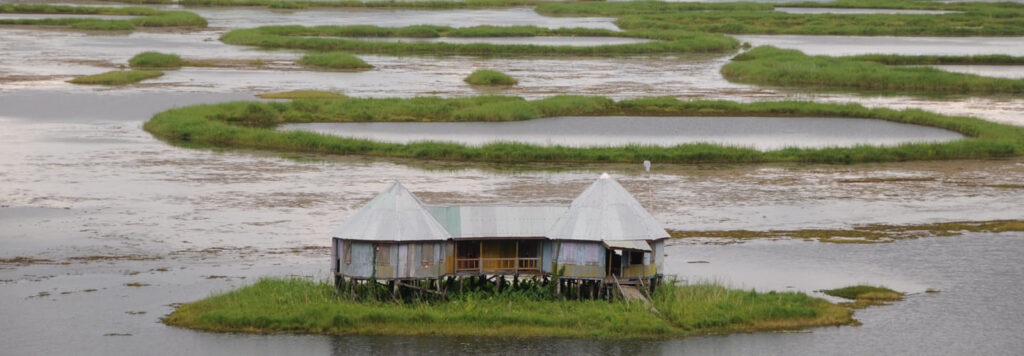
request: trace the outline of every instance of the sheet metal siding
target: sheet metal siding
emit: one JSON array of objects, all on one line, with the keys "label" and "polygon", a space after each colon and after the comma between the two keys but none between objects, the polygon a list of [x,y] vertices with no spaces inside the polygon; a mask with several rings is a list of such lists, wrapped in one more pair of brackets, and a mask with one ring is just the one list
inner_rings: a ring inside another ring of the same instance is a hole
[{"label": "sheet metal siding", "polygon": [[340,271],[340,260],[341,256],[339,253],[340,250],[338,245],[340,240],[332,237],[331,252],[331,268],[332,274]]},{"label": "sheet metal siding", "polygon": [[664,249],[665,247],[665,240],[658,240],[651,244],[652,245],[654,262],[657,268],[657,273],[662,274],[665,257]]},{"label": "sheet metal siding", "polygon": [[[342,264],[342,272],[349,276],[364,278],[370,278],[373,272],[373,260],[374,244],[366,242],[354,241],[350,244],[352,249],[350,264]],[[339,238],[339,243],[344,243]]]},{"label": "sheet metal siding", "polygon": [[541,245],[542,253],[542,264],[541,268],[542,272],[548,273],[552,273],[552,263],[556,262],[553,258],[553,254],[552,252],[557,242],[551,241],[543,241]]}]

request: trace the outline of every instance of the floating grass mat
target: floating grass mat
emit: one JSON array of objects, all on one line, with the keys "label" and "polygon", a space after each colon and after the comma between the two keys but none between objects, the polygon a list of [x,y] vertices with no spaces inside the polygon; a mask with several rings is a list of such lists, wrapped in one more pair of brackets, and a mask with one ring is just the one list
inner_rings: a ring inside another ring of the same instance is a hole
[{"label": "floating grass mat", "polygon": [[149,51],[140,53],[132,57],[129,61],[130,68],[179,68],[187,63],[179,56],[175,54],[168,54]]},{"label": "floating grass mat", "polygon": [[111,86],[120,85],[125,85],[139,82],[145,80],[162,76],[165,74],[159,71],[137,70],[125,70],[123,71],[113,71],[99,74],[75,78],[69,81],[69,83],[87,85],[107,85]]},{"label": "floating grass mat", "polygon": [[359,71],[371,69],[374,67],[359,58],[349,54],[341,52],[320,52],[318,53],[311,53],[304,56],[299,60],[300,64],[323,69],[342,71]]},{"label": "floating grass mat", "polygon": [[784,50],[769,46],[761,46],[736,56],[720,70],[725,79],[736,82],[793,87],[802,87],[873,92],[880,91],[892,91],[900,93],[924,93],[981,95],[1016,94],[1024,93],[1024,80],[987,77],[969,74],[955,73],[929,67],[898,67],[850,58],[822,56],[808,56],[797,50]]},{"label": "floating grass mat", "polygon": [[[720,243],[713,241],[728,240],[772,239],[789,238],[830,243],[859,244],[887,243],[899,240],[944,236],[958,236],[968,232],[979,232],[996,233],[1012,231],[1024,231],[1024,220],[996,220],[992,221],[963,221],[913,225],[874,225],[860,226],[849,229],[821,229],[757,231],[743,230],[708,231],[688,231],[668,230],[672,238],[691,238],[711,239],[711,244]],[[860,180],[856,182],[890,184],[901,182],[896,180],[877,181]],[[990,186],[995,189],[1000,186]]]},{"label": "floating grass mat", "polygon": [[297,279],[276,279],[264,278],[249,286],[181,306],[162,320],[169,325],[201,330],[266,333],[277,332],[403,336],[547,337],[594,339],[662,339],[697,335],[796,329],[811,327],[855,324],[851,309],[797,292],[760,292],[730,289],[714,284],[677,285],[666,282],[654,292],[651,303],[660,313],[652,312],[649,306],[639,302],[592,300],[566,300],[543,297],[530,290],[507,289],[501,292],[474,291],[451,296],[447,301],[423,302],[356,301],[339,297],[332,285]]},{"label": "floating grass mat", "polygon": [[[572,28],[551,29],[532,26],[479,26],[460,28],[441,26],[419,25],[395,28],[363,25],[349,26],[270,26],[230,31],[220,38],[224,43],[272,48],[279,48],[324,51],[343,51],[361,53],[405,54],[464,55],[513,55],[580,56],[642,55],[732,51],[739,47],[739,42],[731,37],[717,34],[697,33],[678,31],[652,31],[648,30],[616,31],[602,29]],[[530,37],[534,36],[599,36],[636,38],[654,40],[643,43],[591,46],[555,46],[523,44],[519,45],[476,43],[464,44],[436,42],[389,42],[340,38],[347,37],[435,38],[440,37]]]},{"label": "floating grass mat", "polygon": [[493,70],[481,69],[473,72],[463,80],[470,85],[499,86],[510,86],[517,85],[518,81],[510,76],[502,72]]},{"label": "floating grass mat", "polygon": [[880,286],[859,285],[847,287],[820,291],[823,293],[832,296],[852,300],[852,303],[841,303],[844,305],[856,309],[877,305],[886,305],[892,302],[902,300],[905,294]]},{"label": "floating grass mat", "polygon": [[54,18],[50,19],[0,19],[0,25],[32,25],[59,26],[83,30],[132,30],[138,27],[207,27],[207,20],[193,13],[185,11],[165,11],[139,7],[125,7],[121,8],[86,6],[76,6],[37,4],[0,4],[0,13],[41,14],[95,15],[138,16],[124,19]]},{"label": "floating grass mat", "polygon": [[[238,102],[173,109],[156,115],[143,128],[159,138],[180,144],[312,153],[378,156],[438,160],[509,163],[569,162],[588,163],[628,163],[649,160],[666,163],[744,163],[777,162],[837,163],[990,158],[1024,155],[1024,128],[967,117],[951,117],[918,110],[869,109],[856,104],[830,104],[792,101],[745,103],[722,101],[682,101],[672,98],[656,98],[616,101],[601,97],[560,96],[530,101],[518,97],[498,96],[480,96],[465,98],[439,98],[433,97],[376,99],[370,98],[309,99],[270,103]],[[944,143],[911,143],[894,146],[865,146],[825,148],[791,148],[769,151],[710,144],[687,144],[669,147],[651,146],[590,147],[542,146],[512,143],[498,143],[476,146],[440,142],[386,143],[298,131],[277,131],[273,127],[287,123],[331,122],[430,121],[506,121],[577,115],[596,116],[727,116],[836,117],[866,118],[937,127],[961,133],[968,138]]]},{"label": "floating grass mat", "polygon": [[[1024,4],[1007,2],[995,3],[944,3],[921,1],[850,0],[832,3],[753,4],[749,3],[696,4],[651,2],[582,2],[548,3],[538,5],[537,12],[545,15],[560,16],[600,16],[617,17],[616,25],[624,29],[654,29],[737,34],[849,35],[880,36],[1013,36],[1024,35]],[[955,11],[943,15],[879,14],[793,14],[774,11],[775,7],[811,7],[921,9]]]}]

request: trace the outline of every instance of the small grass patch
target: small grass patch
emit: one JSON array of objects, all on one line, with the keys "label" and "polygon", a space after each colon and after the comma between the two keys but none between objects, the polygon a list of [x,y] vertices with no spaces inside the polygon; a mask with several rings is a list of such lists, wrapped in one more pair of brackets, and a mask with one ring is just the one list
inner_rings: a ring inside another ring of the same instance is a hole
[{"label": "small grass patch", "polygon": [[928,67],[899,67],[853,59],[822,56],[809,56],[795,50],[784,50],[769,46],[761,46],[739,55],[721,69],[722,75],[728,80],[738,82],[793,87],[803,87],[874,92],[881,91],[894,91],[902,93],[931,93],[983,95],[1024,93],[1024,80],[985,77],[976,75],[950,72]]},{"label": "small grass patch", "polygon": [[203,330],[245,332],[290,332],[329,334],[503,337],[552,337],[598,339],[658,339],[717,333],[781,330],[829,325],[845,325],[853,323],[852,310],[802,293],[764,293],[731,289],[711,284],[678,285],[667,283],[654,294],[651,302],[662,314],[656,314],[643,304],[618,301],[550,299],[516,291],[459,294],[445,301],[425,302],[401,302],[355,301],[338,297],[332,284],[296,279],[272,279],[264,278],[250,286],[183,305],[162,320],[169,325]]},{"label": "small grass patch", "polygon": [[323,69],[343,71],[359,71],[374,68],[361,59],[353,55],[341,52],[324,52],[322,53],[313,53],[303,56],[298,63],[305,65]]},{"label": "small grass patch", "polygon": [[76,6],[41,4],[0,4],[0,13],[41,14],[96,15],[125,16],[125,19],[94,19],[77,17],[72,18],[26,19],[0,19],[0,25],[27,25],[58,26],[81,30],[124,31],[134,30],[138,27],[197,27],[202,28],[207,26],[207,20],[193,13],[185,11],[165,11],[142,7],[120,7]]},{"label": "small grass patch", "polygon": [[257,97],[268,99],[322,99],[341,98],[345,98],[345,95],[333,92],[314,90],[297,90],[295,91],[290,91],[258,94]]},{"label": "small grass patch", "polygon": [[843,303],[851,308],[858,309],[876,305],[885,305],[891,302],[902,300],[904,296],[904,293],[897,292],[885,287],[864,285],[858,285],[838,289],[822,290],[821,292],[831,296],[852,300],[853,303]]},{"label": "small grass patch", "polygon": [[518,84],[517,80],[506,74],[495,70],[480,69],[473,72],[463,80],[470,85],[498,86],[513,86]]},{"label": "small grass patch", "polygon": [[156,78],[161,76],[165,73],[159,71],[139,70],[126,70],[122,71],[113,71],[99,74],[80,77],[70,80],[68,83],[86,85],[106,85],[111,86],[133,84],[148,79]]},{"label": "small grass patch", "polygon": [[168,54],[150,51],[137,54],[129,60],[129,65],[133,68],[166,68],[170,69],[179,68],[185,64],[185,62],[180,56],[173,54]]}]

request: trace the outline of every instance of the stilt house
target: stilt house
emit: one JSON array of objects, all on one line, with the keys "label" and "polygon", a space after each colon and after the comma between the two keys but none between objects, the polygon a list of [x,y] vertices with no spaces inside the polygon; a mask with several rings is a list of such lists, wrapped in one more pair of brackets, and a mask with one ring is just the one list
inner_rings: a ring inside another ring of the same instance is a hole
[{"label": "stilt house", "polygon": [[463,276],[523,275],[550,276],[561,270],[561,279],[588,280],[603,280],[614,277],[626,281],[648,280],[661,277],[664,257],[664,240],[670,236],[630,193],[605,173],[568,205],[506,205],[502,204],[426,205],[399,183],[394,183],[332,232],[332,270],[337,280],[416,280]]}]

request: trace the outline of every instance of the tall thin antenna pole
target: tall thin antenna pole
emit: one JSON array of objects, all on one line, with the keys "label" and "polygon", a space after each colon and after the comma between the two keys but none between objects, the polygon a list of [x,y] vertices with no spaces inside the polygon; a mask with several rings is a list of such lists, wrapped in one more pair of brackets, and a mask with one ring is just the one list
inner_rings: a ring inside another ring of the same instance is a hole
[{"label": "tall thin antenna pole", "polygon": [[649,160],[645,160],[643,163],[644,168],[647,173],[649,193],[649,211],[652,215],[654,213],[653,206],[653,190],[651,182],[651,175],[650,173],[651,163]]}]

